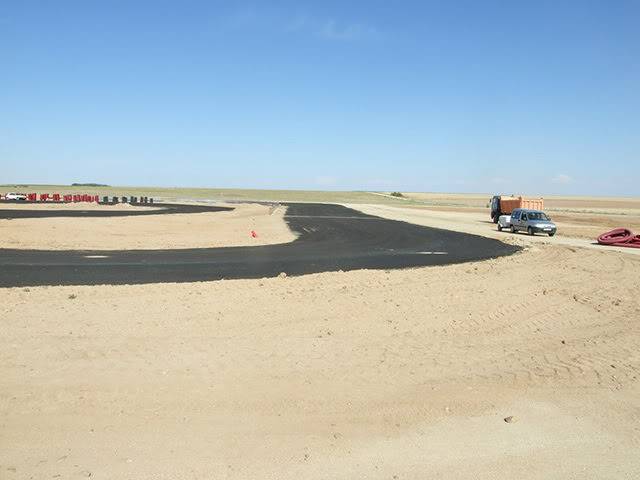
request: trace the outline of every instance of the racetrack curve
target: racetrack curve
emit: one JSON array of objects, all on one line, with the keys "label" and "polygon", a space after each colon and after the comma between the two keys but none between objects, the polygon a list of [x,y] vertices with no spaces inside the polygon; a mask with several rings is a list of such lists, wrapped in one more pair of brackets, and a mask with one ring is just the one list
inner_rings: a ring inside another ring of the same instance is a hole
[{"label": "racetrack curve", "polygon": [[[94,210],[68,209],[52,210],[46,209],[40,210],[2,209],[1,205],[8,203],[22,205],[38,204],[42,205],[42,202],[28,202],[2,201],[0,204],[0,219],[6,219],[68,217],[96,218],[105,217],[134,216],[163,215],[163,214],[215,212],[232,211],[233,207],[161,203],[163,204],[130,204],[134,207],[141,207],[140,209],[134,210],[109,210],[107,206],[112,204],[102,204],[107,208],[100,210]],[[49,206],[55,202],[48,202]]]},{"label": "racetrack curve", "polygon": [[[428,266],[480,260],[516,253],[520,248],[493,239],[462,233],[420,226],[373,216],[339,205],[290,203],[284,219],[292,230],[300,236],[292,243],[249,247],[208,248],[161,250],[95,251],[57,251],[0,249],[0,287],[55,285],[141,284],[148,283],[208,281],[212,280],[273,277],[283,272],[291,276],[330,271],[362,269],[389,269]],[[41,210],[38,214],[50,213],[54,216],[60,212]]]}]

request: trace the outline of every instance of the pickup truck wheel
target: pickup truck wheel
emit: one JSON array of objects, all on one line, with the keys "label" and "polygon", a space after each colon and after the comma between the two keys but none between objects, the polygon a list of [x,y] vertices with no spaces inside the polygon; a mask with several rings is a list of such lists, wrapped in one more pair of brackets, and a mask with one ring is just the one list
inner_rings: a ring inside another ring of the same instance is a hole
[{"label": "pickup truck wheel", "polygon": [[534,234],[532,227],[528,227],[527,231],[530,236],[533,236]]},{"label": "pickup truck wheel", "polygon": [[497,226],[498,231],[502,231],[502,227],[500,223],[498,223]]},{"label": "pickup truck wheel", "polygon": [[555,232],[551,232],[547,235],[549,235],[549,237],[553,237],[555,234]]},{"label": "pickup truck wheel", "polygon": [[511,225],[510,229],[511,233],[515,234],[516,233],[516,229],[515,229],[514,225]]}]

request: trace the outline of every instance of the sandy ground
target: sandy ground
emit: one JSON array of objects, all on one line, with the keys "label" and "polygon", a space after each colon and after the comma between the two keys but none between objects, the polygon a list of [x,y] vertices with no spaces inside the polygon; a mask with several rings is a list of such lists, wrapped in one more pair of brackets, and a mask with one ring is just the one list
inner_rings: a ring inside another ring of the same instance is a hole
[{"label": "sandy ground", "polygon": [[540,244],[512,257],[478,263],[398,271],[360,271],[285,278],[139,286],[67,287],[0,289],[0,478],[242,479],[337,478],[409,479],[440,478],[607,479],[640,477],[640,351],[640,298],[637,293],[640,256]]},{"label": "sandy ground", "polygon": [[[4,248],[60,250],[78,250],[158,249],[264,245],[292,242],[296,237],[283,220],[285,207],[273,209],[268,206],[253,204],[233,204],[234,211],[205,213],[101,218],[64,218],[0,220],[0,245]],[[133,210],[147,207],[133,207],[128,205],[101,206],[94,204],[67,204],[63,205],[19,205],[12,208],[30,208],[103,209]],[[253,238],[250,231],[256,231],[257,237]]]},{"label": "sandy ground", "polygon": [[[476,263],[395,271],[364,271],[328,273],[292,278],[135,286],[0,288],[0,479],[62,478],[133,479],[264,479],[337,478],[405,479],[550,479],[640,479],[640,311],[638,250],[601,248],[584,239],[559,236],[552,238],[500,233],[478,213],[360,205],[365,212],[426,225],[487,235],[526,246],[523,252],[510,257]],[[146,217],[164,221],[181,215]],[[178,224],[163,226],[165,235]],[[225,213],[185,215],[190,218]]]},{"label": "sandy ground", "polygon": [[599,235],[604,232],[620,227],[624,227],[629,228],[640,235],[640,212],[637,214],[600,214],[551,212],[551,217],[561,230],[560,235],[591,239],[595,239]]}]

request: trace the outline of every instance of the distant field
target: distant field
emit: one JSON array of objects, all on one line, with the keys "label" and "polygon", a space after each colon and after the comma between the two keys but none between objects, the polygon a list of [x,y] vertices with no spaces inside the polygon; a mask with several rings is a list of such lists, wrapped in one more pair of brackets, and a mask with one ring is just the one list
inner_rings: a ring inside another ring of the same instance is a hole
[{"label": "distant field", "polygon": [[[198,188],[176,188],[117,186],[104,187],[51,185],[0,185],[0,192],[18,191],[25,193],[33,192],[42,193],[83,193],[114,196],[147,196],[170,201],[183,200],[218,200],[222,201],[237,200],[296,202],[320,202],[366,204],[379,204],[403,206],[418,208],[422,207],[451,210],[462,209],[487,209],[491,194],[403,192],[404,198],[391,197],[390,192],[343,191],[285,190],[233,189]],[[640,216],[640,198],[625,197],[545,196],[545,209],[551,212]]]},{"label": "distant field", "polygon": [[[570,196],[544,196],[545,210],[561,212],[570,212],[612,214],[640,215],[640,198],[628,197],[602,197]],[[404,194],[407,199],[419,204],[438,207],[487,208],[492,194],[460,194],[438,193],[409,192]]]},{"label": "distant field", "polygon": [[115,196],[146,196],[171,200],[184,200],[188,199],[203,200],[237,200],[309,202],[357,203],[405,204],[406,201],[383,195],[368,192],[350,191],[322,191],[288,190],[227,189],[197,188],[171,188],[126,186],[94,187],[51,185],[0,185],[0,192],[18,191],[24,193],[34,192],[41,193],[82,193]]}]

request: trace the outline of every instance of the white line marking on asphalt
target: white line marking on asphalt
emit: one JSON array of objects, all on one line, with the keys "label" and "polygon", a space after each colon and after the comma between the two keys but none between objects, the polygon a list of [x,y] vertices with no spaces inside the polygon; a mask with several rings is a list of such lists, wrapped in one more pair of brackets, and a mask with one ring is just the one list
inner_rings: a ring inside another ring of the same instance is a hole
[{"label": "white line marking on asphalt", "polygon": [[445,255],[449,252],[442,252],[438,251],[434,252],[430,251],[425,251],[421,252],[416,252],[417,254],[432,255]]},{"label": "white line marking on asphalt", "polygon": [[109,256],[107,255],[85,255],[84,258],[92,259],[101,258],[109,258]]}]

